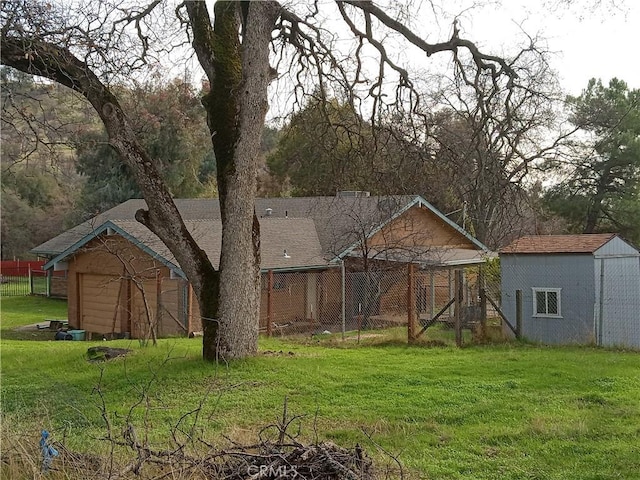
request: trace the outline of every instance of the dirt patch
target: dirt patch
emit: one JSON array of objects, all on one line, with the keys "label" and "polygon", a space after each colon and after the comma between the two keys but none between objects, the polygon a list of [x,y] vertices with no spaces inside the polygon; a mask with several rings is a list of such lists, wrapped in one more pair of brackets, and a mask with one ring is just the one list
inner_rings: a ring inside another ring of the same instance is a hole
[{"label": "dirt patch", "polygon": [[119,348],[105,347],[100,346],[98,347],[90,347],[87,351],[88,362],[102,362],[110,360],[118,357],[122,357],[128,355],[132,350],[123,348]]},{"label": "dirt patch", "polygon": [[263,352],[260,352],[261,355],[268,356],[293,356],[296,354],[295,353],[291,351],[285,352],[281,350],[279,351],[275,351],[267,350]]}]

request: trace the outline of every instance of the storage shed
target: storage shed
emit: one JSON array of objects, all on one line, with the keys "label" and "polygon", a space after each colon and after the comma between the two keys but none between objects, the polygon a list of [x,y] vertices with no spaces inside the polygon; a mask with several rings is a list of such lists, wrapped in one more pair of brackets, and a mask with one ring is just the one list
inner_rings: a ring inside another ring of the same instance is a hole
[{"label": "storage shed", "polygon": [[516,290],[522,291],[522,337],[534,341],[550,344],[594,344],[602,346],[612,346],[640,348],[640,254],[639,250],[615,234],[582,234],[574,235],[524,236],[500,250],[502,301],[502,308],[507,318],[516,320]]}]

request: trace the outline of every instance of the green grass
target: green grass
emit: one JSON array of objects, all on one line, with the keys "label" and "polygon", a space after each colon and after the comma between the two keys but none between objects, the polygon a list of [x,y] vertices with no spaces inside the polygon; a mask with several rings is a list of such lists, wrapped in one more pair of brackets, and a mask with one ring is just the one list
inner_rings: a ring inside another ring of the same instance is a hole
[{"label": "green grass", "polygon": [[67,304],[65,300],[52,299],[44,297],[34,296],[16,296],[14,297],[0,297],[0,334],[3,340],[7,340],[11,339],[18,340],[40,340],[53,339],[54,333],[48,330],[40,331],[25,331],[15,330],[16,327],[38,323],[42,323],[46,320],[55,319],[67,319]]},{"label": "green grass", "polygon": [[262,426],[277,420],[286,396],[290,413],[306,415],[302,422],[302,435],[309,440],[317,436],[349,447],[358,442],[376,456],[376,449],[363,432],[400,459],[414,478],[445,479],[640,479],[640,353],[586,348],[550,348],[524,344],[508,344],[462,348],[409,346],[391,337],[342,342],[333,338],[292,341],[261,339],[259,357],[217,367],[200,361],[200,339],[166,339],[156,347],[140,348],[135,341],[108,342],[134,350],[128,357],[99,365],[85,361],[86,349],[97,342],[57,342],[14,340],[4,335],[9,327],[60,316],[61,303],[32,298],[34,313],[30,318],[27,304],[2,299],[2,406],[3,424],[10,424],[36,439],[43,426],[76,448],[93,448],[104,431],[98,408],[100,397],[93,391],[102,374],[101,390],[115,424],[123,417],[146,388],[149,403],[133,411],[141,430],[145,417],[152,437],[160,441],[181,416],[206,399],[201,417],[202,437],[216,442],[222,433],[244,441],[255,441],[255,434]]}]

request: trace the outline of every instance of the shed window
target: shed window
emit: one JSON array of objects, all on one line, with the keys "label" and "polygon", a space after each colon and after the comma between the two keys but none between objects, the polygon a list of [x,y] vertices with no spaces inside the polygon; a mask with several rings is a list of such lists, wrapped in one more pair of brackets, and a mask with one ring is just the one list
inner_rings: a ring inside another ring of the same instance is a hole
[{"label": "shed window", "polygon": [[533,316],[538,317],[561,317],[561,289],[557,288],[533,288]]}]

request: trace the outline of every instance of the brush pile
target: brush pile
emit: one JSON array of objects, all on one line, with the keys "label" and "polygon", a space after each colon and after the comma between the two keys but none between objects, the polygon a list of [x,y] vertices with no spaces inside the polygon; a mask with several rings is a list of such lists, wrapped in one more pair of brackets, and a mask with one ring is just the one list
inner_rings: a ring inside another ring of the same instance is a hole
[{"label": "brush pile", "polygon": [[266,442],[249,446],[234,445],[230,448],[209,451],[205,454],[197,455],[186,454],[183,450],[159,451],[138,447],[138,457],[126,465],[119,467],[106,459],[71,452],[62,445],[56,444],[62,454],[51,469],[52,475],[56,470],[67,474],[79,474],[90,477],[98,476],[109,479],[126,479],[130,478],[145,479],[170,478],[247,480],[374,480],[373,463],[358,445],[351,449],[344,448],[328,442],[306,445],[297,442],[281,443]]},{"label": "brush pile", "polygon": [[228,440],[224,447],[210,445],[192,431],[187,434],[188,442],[177,442],[175,434],[169,449],[157,449],[146,441],[147,435],[143,432],[139,436],[132,424],[128,424],[116,437],[110,429],[105,439],[107,449],[99,455],[80,453],[69,448],[62,442],[51,442],[50,446],[56,450],[56,457],[44,468],[41,456],[32,443],[4,451],[0,465],[0,473],[31,473],[36,477],[43,471],[49,479],[65,478],[88,479],[100,478],[114,480],[134,479],[153,480],[165,479],[252,480],[375,480],[373,462],[358,444],[352,448],[345,448],[329,442],[302,443],[298,440],[299,434],[291,435],[288,431],[299,417],[286,418],[286,404],[282,419],[278,423],[265,427],[258,435],[258,442],[252,445],[245,445]]}]

